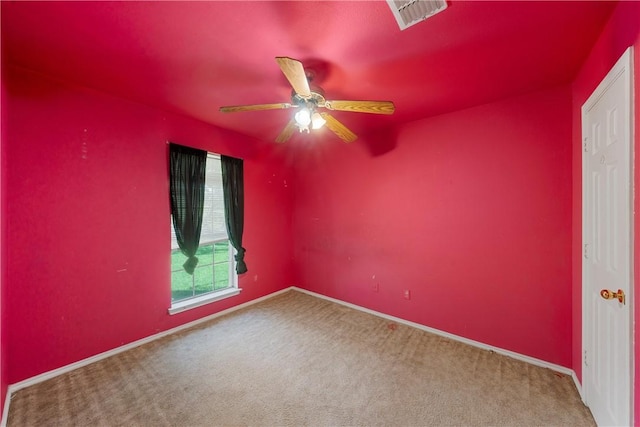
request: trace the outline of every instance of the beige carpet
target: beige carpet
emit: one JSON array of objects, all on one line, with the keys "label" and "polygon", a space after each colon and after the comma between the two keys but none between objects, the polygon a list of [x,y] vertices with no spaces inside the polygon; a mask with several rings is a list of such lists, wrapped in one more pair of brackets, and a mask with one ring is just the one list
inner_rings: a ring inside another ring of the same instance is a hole
[{"label": "beige carpet", "polygon": [[164,338],[17,392],[11,400],[8,426],[159,426],[266,425],[270,426],[337,425],[440,426],[445,425],[553,425],[562,426],[596,425],[581,401],[570,377],[469,346],[297,292],[291,291],[173,336]]}]

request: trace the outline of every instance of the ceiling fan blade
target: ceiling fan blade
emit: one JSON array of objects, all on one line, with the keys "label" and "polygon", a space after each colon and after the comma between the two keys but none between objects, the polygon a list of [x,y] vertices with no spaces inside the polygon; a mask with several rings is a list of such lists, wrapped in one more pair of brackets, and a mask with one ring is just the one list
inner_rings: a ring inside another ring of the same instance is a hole
[{"label": "ceiling fan blade", "polygon": [[395,105],[390,101],[364,101],[342,100],[336,100],[330,101],[326,100],[324,106],[326,108],[332,110],[355,112],[379,114],[387,114],[385,115],[393,114],[395,110]]},{"label": "ceiling fan blade", "polygon": [[327,113],[323,112],[321,114],[322,118],[326,121],[326,126],[332,131],[340,138],[344,141],[348,143],[355,141],[357,139],[357,135],[356,135],[343,124],[331,115]]},{"label": "ceiling fan blade", "polygon": [[288,103],[275,103],[271,104],[258,104],[252,105],[232,106],[228,106],[220,107],[220,112],[227,113],[233,112],[252,111],[256,111],[278,109],[285,109],[293,107]]},{"label": "ceiling fan blade", "polygon": [[280,134],[278,136],[275,141],[278,143],[282,143],[287,141],[292,135],[296,127],[295,124],[295,120],[291,119],[287,124]]},{"label": "ceiling fan blade", "polygon": [[304,68],[300,61],[286,57],[275,57],[281,70],[289,82],[296,93],[303,98],[311,98],[311,92]]}]

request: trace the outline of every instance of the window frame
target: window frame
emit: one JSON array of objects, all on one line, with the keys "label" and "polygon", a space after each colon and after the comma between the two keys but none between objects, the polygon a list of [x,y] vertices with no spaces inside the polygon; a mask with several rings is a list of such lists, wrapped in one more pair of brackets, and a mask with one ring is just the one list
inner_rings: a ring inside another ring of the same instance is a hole
[{"label": "window frame", "polygon": [[[210,241],[200,242],[200,246],[215,245],[213,244],[226,241],[229,247],[228,277],[229,283],[228,287],[218,290],[214,290],[198,295],[171,302],[168,312],[171,315],[195,308],[224,299],[238,295],[243,290],[238,287],[238,275],[236,271],[236,265],[235,256],[237,252],[231,243],[227,234],[226,238],[215,239]],[[215,153],[207,152],[207,160],[212,159],[221,160],[220,155]],[[172,290],[173,281],[172,276],[174,270],[170,270],[170,290]],[[215,270],[215,262],[212,260],[211,268]],[[176,249],[170,249],[170,256],[172,256]],[[173,233],[173,221],[171,221],[171,230]]]}]

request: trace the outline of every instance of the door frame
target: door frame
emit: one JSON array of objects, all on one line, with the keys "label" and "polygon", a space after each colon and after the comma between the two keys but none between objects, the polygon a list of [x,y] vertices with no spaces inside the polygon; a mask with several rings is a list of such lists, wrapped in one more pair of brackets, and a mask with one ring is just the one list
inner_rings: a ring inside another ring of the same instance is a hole
[{"label": "door frame", "polygon": [[633,48],[631,45],[622,55],[582,106],[581,111],[581,144],[582,168],[582,230],[580,251],[581,255],[582,277],[582,341],[581,364],[582,380],[581,395],[584,402],[588,407],[590,395],[585,378],[589,373],[585,366],[585,361],[588,356],[586,343],[591,333],[587,319],[587,289],[588,279],[585,255],[588,251],[585,247],[586,219],[586,160],[584,148],[586,144],[587,131],[585,121],[586,112],[595,104],[617,78],[626,70],[627,76],[625,83],[625,102],[628,106],[628,114],[625,118],[629,133],[629,153],[630,181],[629,192],[630,201],[629,252],[629,288],[626,294],[626,301],[629,306],[628,316],[629,328],[629,387],[629,400],[628,405],[630,422],[634,423],[634,319],[635,315],[634,280],[634,197],[635,193],[634,182],[635,173],[634,168],[634,97]]}]

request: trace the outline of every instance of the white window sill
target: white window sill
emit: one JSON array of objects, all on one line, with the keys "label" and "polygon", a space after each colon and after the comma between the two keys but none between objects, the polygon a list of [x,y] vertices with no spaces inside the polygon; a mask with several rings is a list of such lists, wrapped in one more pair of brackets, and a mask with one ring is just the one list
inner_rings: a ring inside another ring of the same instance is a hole
[{"label": "white window sill", "polygon": [[172,304],[168,311],[170,315],[176,314],[188,310],[237,295],[243,290],[239,288],[230,288],[224,290],[208,294],[182,301],[177,302]]}]

